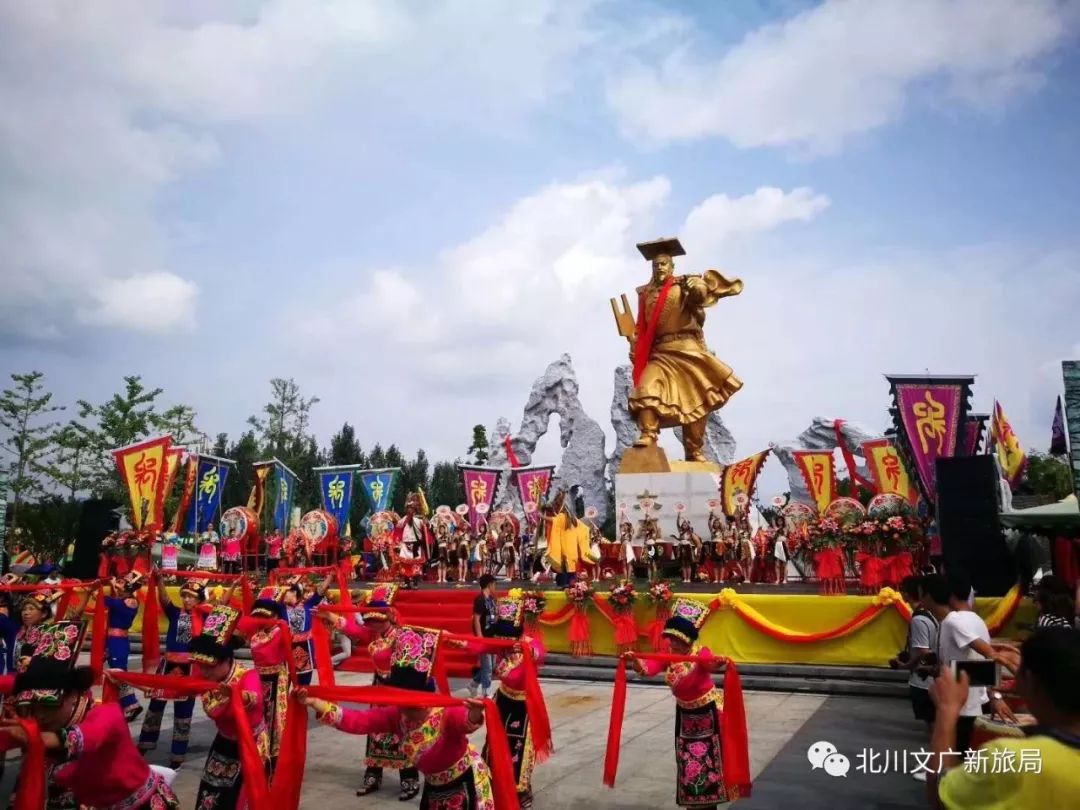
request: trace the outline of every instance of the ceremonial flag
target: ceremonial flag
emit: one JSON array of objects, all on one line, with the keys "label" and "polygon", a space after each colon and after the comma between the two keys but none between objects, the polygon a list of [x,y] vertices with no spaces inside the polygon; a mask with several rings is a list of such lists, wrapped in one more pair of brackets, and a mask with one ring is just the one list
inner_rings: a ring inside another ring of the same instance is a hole
[{"label": "ceremonial flag", "polygon": [[275,529],[280,532],[286,532],[288,529],[298,478],[291,470],[278,460],[274,458],[274,467],[276,487],[275,502],[273,514],[273,524]]},{"label": "ceremonial flag", "polygon": [[722,506],[726,515],[734,516],[737,510],[736,497],[740,494],[745,494],[748,498],[752,497],[757,476],[770,451],[767,449],[728,466],[723,470],[720,487]]},{"label": "ceremonial flag", "polygon": [[986,422],[989,418],[989,414],[969,414],[965,419],[960,455],[966,457],[977,455],[983,439]]},{"label": "ceremonial flag", "polygon": [[263,463],[253,465],[253,469],[255,477],[251,492],[248,500],[247,507],[253,511],[256,515],[261,515],[265,499],[266,482],[273,462],[261,462]]},{"label": "ceremonial flag", "polygon": [[533,503],[539,508],[548,491],[555,466],[545,466],[543,467],[520,467],[512,471],[523,507],[529,503]]},{"label": "ceremonial flag", "polygon": [[315,468],[319,476],[320,492],[323,509],[333,515],[342,535],[347,535],[350,517],[353,476],[354,471],[360,468],[356,465],[331,467]]},{"label": "ceremonial flag", "polygon": [[198,456],[194,500],[187,517],[186,530],[188,534],[198,534],[210,529],[219,513],[223,492],[230,468],[235,462],[211,456]]},{"label": "ceremonial flag", "polygon": [[186,465],[185,476],[179,503],[171,524],[171,531],[176,533],[180,532],[186,516],[194,494],[198,464],[198,458],[194,455],[189,455]]},{"label": "ceremonial flag", "polygon": [[991,434],[997,456],[1002,472],[1010,486],[1014,490],[1022,477],[1027,465],[1027,458],[1000,404],[995,400],[991,430]]},{"label": "ceremonial flag", "polygon": [[811,498],[817,507],[819,514],[824,514],[825,510],[837,496],[837,487],[834,454],[830,451],[793,451],[793,456],[806,484]]},{"label": "ceremonial flag", "polygon": [[1064,388],[1064,406],[1068,437],[1074,494],[1080,499],[1080,361],[1062,361]]},{"label": "ceremonial flag", "polygon": [[888,376],[894,401],[892,410],[897,430],[898,446],[910,459],[928,500],[936,503],[936,459],[940,457],[954,457],[961,446],[962,428],[966,419],[973,377],[950,377]]},{"label": "ceremonial flag", "polygon": [[913,490],[907,470],[894,445],[886,438],[863,443],[862,447],[868,468],[874,481],[877,492],[883,494],[896,494],[911,502],[916,494]]},{"label": "ceremonial flag", "polygon": [[171,437],[163,436],[120,448],[112,451],[121,478],[128,491],[132,509],[132,525],[136,530],[158,531],[164,526],[164,506],[167,453],[171,446]]},{"label": "ceremonial flag", "polygon": [[358,473],[362,487],[367,497],[373,512],[381,512],[390,510],[395,487],[400,468],[387,468],[374,470],[363,470]]},{"label": "ceremonial flag", "polygon": [[469,521],[474,530],[479,530],[481,523],[481,517],[489,511],[495,495],[500,473],[500,469],[463,465],[458,465],[462,475],[466,501],[469,511]]},{"label": "ceremonial flag", "polygon": [[1059,394],[1057,398],[1054,416],[1052,426],[1052,433],[1050,447],[1049,451],[1051,455],[1056,456],[1067,455],[1068,449],[1065,428],[1065,424],[1062,400]]}]

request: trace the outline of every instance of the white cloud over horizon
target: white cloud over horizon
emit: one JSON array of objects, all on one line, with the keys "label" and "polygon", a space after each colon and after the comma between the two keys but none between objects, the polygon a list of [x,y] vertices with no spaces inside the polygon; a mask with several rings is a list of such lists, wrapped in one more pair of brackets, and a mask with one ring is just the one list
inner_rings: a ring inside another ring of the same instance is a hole
[{"label": "white cloud over horizon", "polygon": [[916,97],[935,81],[941,81],[946,102],[993,108],[1040,87],[1045,77],[1043,61],[1070,36],[1076,10],[1057,0],[1018,3],[1011,0],[859,0],[828,0],[790,18],[751,31],[736,46],[717,57],[688,33],[660,56],[632,58],[608,80],[608,100],[629,136],[659,143],[721,137],[740,147],[790,147],[814,153],[834,152],[852,138],[898,120]]}]

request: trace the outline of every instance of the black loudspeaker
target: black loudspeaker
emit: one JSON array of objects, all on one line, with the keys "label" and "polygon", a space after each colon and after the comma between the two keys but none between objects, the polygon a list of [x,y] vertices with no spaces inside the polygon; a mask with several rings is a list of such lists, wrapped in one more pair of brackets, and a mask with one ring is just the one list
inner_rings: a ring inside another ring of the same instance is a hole
[{"label": "black loudspeaker", "polygon": [[946,570],[959,568],[966,572],[977,594],[981,596],[1002,596],[1017,582],[1016,565],[1005,543],[999,519],[998,476],[992,457],[980,455],[970,457],[938,458],[936,464],[937,504],[937,518]]},{"label": "black loudspeaker", "polygon": [[109,499],[91,499],[83,502],[76,534],[73,555],[64,572],[65,576],[83,579],[96,578],[102,541],[110,533],[119,529],[119,518],[115,510],[120,506],[119,502]]}]

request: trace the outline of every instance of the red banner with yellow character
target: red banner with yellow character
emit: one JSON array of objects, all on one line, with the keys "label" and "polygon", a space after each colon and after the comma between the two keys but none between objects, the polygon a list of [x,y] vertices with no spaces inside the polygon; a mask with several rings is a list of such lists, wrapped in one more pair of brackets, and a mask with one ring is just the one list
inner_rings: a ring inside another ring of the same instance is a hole
[{"label": "red banner with yellow character", "polygon": [[171,437],[164,436],[138,443],[112,451],[122,480],[128,490],[132,508],[131,523],[136,530],[160,531],[164,524],[164,502],[168,471],[167,457],[171,446]]},{"label": "red banner with yellow character", "polygon": [[734,516],[738,510],[736,501],[739,495],[743,493],[748,499],[752,496],[758,474],[770,451],[768,449],[727,466],[723,471],[720,489],[723,509],[728,516]]},{"label": "red banner with yellow character", "polygon": [[825,510],[837,496],[837,489],[834,454],[830,451],[794,451],[793,456],[806,484],[810,495],[818,510],[819,514],[824,514]]}]

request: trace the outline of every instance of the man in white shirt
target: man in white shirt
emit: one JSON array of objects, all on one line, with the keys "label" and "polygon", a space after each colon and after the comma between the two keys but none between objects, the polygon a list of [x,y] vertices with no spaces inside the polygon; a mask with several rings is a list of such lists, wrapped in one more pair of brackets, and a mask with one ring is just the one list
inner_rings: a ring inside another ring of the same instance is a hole
[{"label": "man in white shirt", "polygon": [[[984,621],[973,611],[968,602],[971,586],[970,581],[965,572],[953,570],[948,573],[949,599],[950,613],[940,622],[938,658],[942,667],[947,668],[953,660],[1002,660],[991,647],[989,631]],[[992,699],[988,696],[987,688],[972,686],[958,718],[956,735],[957,749],[962,751],[969,748],[975,718],[983,714],[983,705],[991,701],[993,712],[1012,719],[1012,713],[998,694]]]}]

